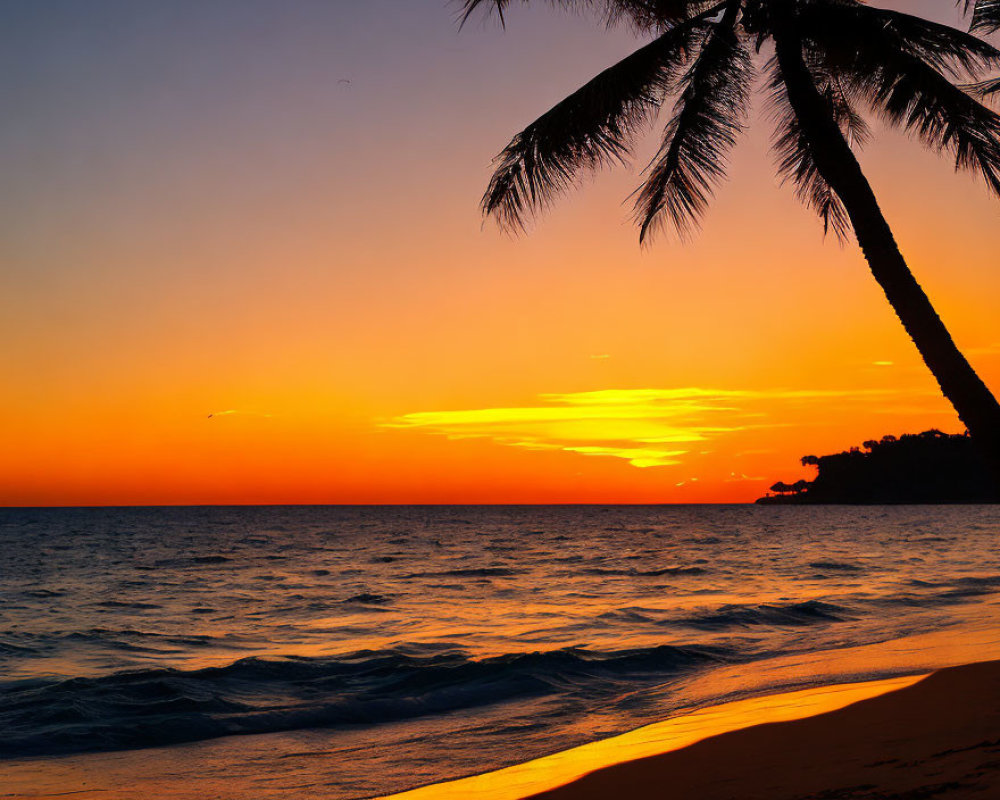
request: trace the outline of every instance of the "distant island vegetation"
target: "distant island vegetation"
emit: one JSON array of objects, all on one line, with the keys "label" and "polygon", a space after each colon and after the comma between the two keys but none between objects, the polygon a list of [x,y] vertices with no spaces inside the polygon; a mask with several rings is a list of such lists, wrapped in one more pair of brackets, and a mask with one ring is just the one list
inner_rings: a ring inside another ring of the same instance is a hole
[{"label": "distant island vegetation", "polygon": [[949,434],[933,429],[919,434],[907,434],[866,441],[863,445],[840,453],[822,456],[808,455],[801,459],[803,466],[816,466],[819,472],[813,481],[800,480],[791,484],[780,482],[774,484],[767,495],[756,500],[757,504],[937,504],[1000,503],[1000,495],[986,462],[969,434]]}]

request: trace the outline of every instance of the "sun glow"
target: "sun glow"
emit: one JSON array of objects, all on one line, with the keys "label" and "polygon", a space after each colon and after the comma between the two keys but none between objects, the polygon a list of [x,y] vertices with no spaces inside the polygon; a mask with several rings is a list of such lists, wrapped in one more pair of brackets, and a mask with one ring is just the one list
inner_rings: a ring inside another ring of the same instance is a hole
[{"label": "sun glow", "polygon": [[[822,390],[786,390],[764,391],[692,388],[667,389],[611,389],[572,393],[549,393],[539,396],[544,405],[409,413],[383,423],[386,428],[414,430],[445,436],[453,440],[484,438],[499,444],[534,450],[559,450],[580,455],[622,459],[639,468],[682,465],[695,444],[704,455],[705,447],[728,436],[754,428],[763,429],[781,426],[779,412],[781,404],[821,403],[839,399],[856,402],[860,397],[889,399],[896,393],[892,390],[846,391]],[[678,447],[659,447],[655,445],[674,445]]]},{"label": "sun glow", "polygon": [[[752,500],[770,482],[810,476],[797,465],[802,454],[834,452],[891,433],[962,429],[877,287],[857,247],[823,241],[822,227],[775,178],[761,103],[698,237],[641,248],[620,204],[642,178],[628,169],[604,172],[513,241],[483,223],[477,201],[489,180],[491,159],[518,127],[634,48],[633,34],[529,4],[507,29],[470,25],[458,36],[451,11],[399,3],[389,30],[374,3],[280,4],[269,11],[279,23],[234,29],[223,22],[236,6],[225,0],[190,16],[165,3],[154,32],[143,10],[34,6],[8,20],[6,56],[26,68],[4,72],[0,83],[19,103],[3,146],[9,202],[3,210],[0,375],[0,503],[13,505],[389,502],[719,502]],[[878,135],[861,157],[912,269],[988,386],[1000,386],[1000,348],[997,338],[996,202],[944,161],[903,136]],[[925,1],[921,10],[944,21],[955,10]]]}]

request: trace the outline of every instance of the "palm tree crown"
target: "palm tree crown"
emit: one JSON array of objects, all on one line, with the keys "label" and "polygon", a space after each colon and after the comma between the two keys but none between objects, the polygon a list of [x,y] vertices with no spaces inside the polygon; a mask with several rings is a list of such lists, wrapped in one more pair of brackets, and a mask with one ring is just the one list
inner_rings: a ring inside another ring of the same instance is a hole
[{"label": "palm tree crown", "polygon": [[[1000,0],[964,0],[966,11],[972,10],[972,30],[985,33],[993,33],[1000,30]],[[995,79],[990,81],[984,82],[977,87],[981,95],[989,95],[1000,91],[1000,79]]]},{"label": "palm tree crown", "polygon": [[[483,201],[483,210],[509,228],[519,228],[586,170],[626,161],[638,136],[670,96],[676,98],[660,147],[636,196],[634,212],[644,240],[663,220],[684,231],[696,225],[708,206],[714,186],[724,177],[727,156],[746,123],[752,82],[758,69],[764,70],[778,128],[774,141],[780,175],[795,184],[799,197],[836,233],[845,234],[850,224],[842,202],[817,170],[813,149],[787,99],[785,82],[775,57],[758,66],[753,58],[780,30],[785,19],[800,41],[808,69],[831,114],[855,149],[867,139],[867,126],[859,109],[866,105],[891,123],[918,135],[929,146],[952,152],[958,168],[978,172],[994,192],[1000,195],[1000,118],[963,87],[1000,63],[1000,51],[976,36],[911,15],[872,7],[856,0],[554,0],[560,6],[598,9],[610,23],[624,22],[656,37],[648,44],[606,70],[516,135],[498,158],[496,171]],[[1000,0],[979,0],[973,17],[979,28],[1000,27]],[[512,0],[465,0],[465,16],[489,6],[502,16]]]},{"label": "palm tree crown", "polygon": [[[634,212],[642,240],[665,223],[683,232],[698,224],[726,170],[727,157],[747,123],[752,86],[761,71],[777,125],[774,143],[780,177],[793,185],[799,198],[819,215],[825,227],[842,237],[853,231],[875,277],[925,361],[995,471],[1000,500],[1000,405],[955,345],[940,318],[908,268],[855,154],[869,134],[862,111],[869,111],[952,157],[957,169],[976,173],[994,194],[1000,195],[1000,117],[980,100],[1000,90],[1000,81],[986,78],[1000,63],[1000,52],[978,36],[916,16],[875,7],[860,0],[548,0],[557,6],[598,10],[609,24],[628,23],[651,41],[600,74],[516,135],[502,152],[483,200],[483,211],[508,228],[517,228],[575,182],[581,172],[628,160],[636,140],[671,96],[675,97],[659,149],[635,195]],[[957,0],[971,13],[974,32],[1000,30],[1000,0]],[[503,15],[513,0],[464,0],[465,19],[481,7]]]}]

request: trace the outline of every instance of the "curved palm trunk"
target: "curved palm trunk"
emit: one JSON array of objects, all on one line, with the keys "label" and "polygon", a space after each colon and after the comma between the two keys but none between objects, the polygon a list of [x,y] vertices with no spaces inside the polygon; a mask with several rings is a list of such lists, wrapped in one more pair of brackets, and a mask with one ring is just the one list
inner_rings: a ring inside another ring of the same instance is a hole
[{"label": "curved palm trunk", "polygon": [[772,18],[776,54],[789,101],[812,148],[817,167],[823,177],[844,203],[859,243],[875,278],[948,399],[988,460],[1000,490],[1000,405],[955,345],[948,331],[907,266],[874,194],[854,154],[836,122],[828,112],[826,105],[804,61],[801,43],[787,9]]}]

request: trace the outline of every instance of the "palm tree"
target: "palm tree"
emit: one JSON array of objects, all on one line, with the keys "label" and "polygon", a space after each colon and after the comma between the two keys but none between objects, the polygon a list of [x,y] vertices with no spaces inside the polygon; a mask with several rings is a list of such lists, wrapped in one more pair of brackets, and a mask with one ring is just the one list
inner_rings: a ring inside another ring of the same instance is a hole
[{"label": "palm tree", "polygon": [[[1000,0],[965,0],[965,6],[967,11],[971,8],[973,12],[972,23],[972,30],[987,33],[992,33],[1000,30]],[[980,94],[989,95],[1000,91],[1000,79],[995,79],[983,83],[976,87]]]},{"label": "palm tree", "polygon": [[[683,232],[697,225],[725,171],[727,156],[747,122],[752,83],[762,70],[777,124],[774,144],[779,175],[794,186],[799,199],[818,213],[826,229],[844,238],[852,229],[874,276],[933,375],[1000,478],[1000,405],[955,345],[949,333],[907,265],[854,152],[868,137],[862,106],[912,134],[934,150],[950,152],[958,168],[976,173],[1000,196],[1000,117],[977,99],[976,87],[966,85],[1000,64],[1000,51],[976,36],[917,16],[871,7],[860,0],[550,0],[559,6],[598,9],[610,24],[625,23],[652,40],[583,86],[515,136],[497,158],[494,174],[483,199],[482,210],[506,228],[518,228],[575,182],[580,172],[626,161],[637,137],[669,97],[676,97],[660,148],[634,197],[641,242],[666,222]],[[996,28],[1000,0],[966,0],[979,30]],[[490,8],[502,17],[512,0],[464,0],[464,21],[479,8]]]},{"label": "palm tree", "polygon": [[972,25],[972,30],[981,30],[985,32],[994,32],[1000,28],[1000,0],[965,0],[965,7],[967,11],[971,8],[973,12]]}]

